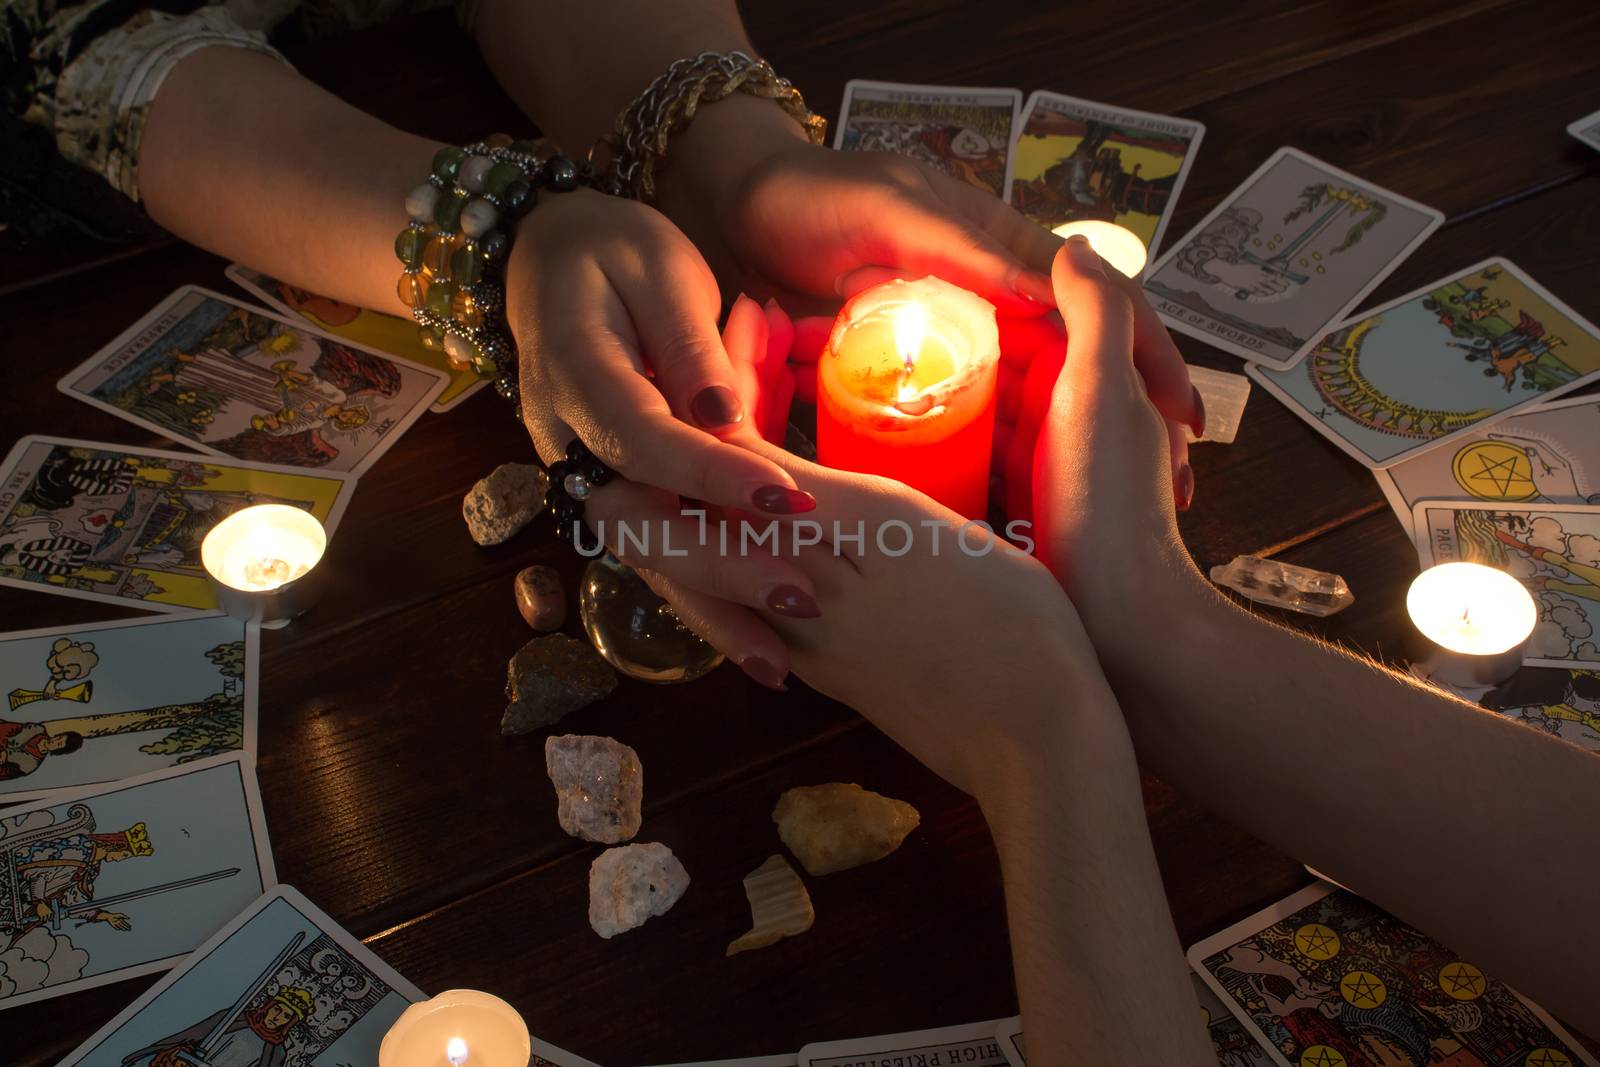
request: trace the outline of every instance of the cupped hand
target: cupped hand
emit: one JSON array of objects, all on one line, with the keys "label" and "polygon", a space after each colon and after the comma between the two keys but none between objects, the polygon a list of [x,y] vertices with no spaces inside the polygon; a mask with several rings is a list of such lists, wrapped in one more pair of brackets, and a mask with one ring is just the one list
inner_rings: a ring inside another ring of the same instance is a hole
[{"label": "cupped hand", "polygon": [[1169,460],[1169,431],[1150,398],[1133,356],[1138,328],[1136,308],[1082,238],[1067,242],[1054,262],[1053,281],[1065,321],[1067,344],[1037,413],[1038,441],[1032,455],[1032,509],[1039,554],[1076,604],[1109,670],[1136,666],[1141,654],[1148,656],[1152,616],[1183,600],[1199,576],[1178,534]]},{"label": "cupped hand", "polygon": [[[558,461],[576,437],[619,476],[587,500],[586,517],[624,562],[646,562],[723,601],[802,616],[817,610],[808,577],[786,560],[753,558],[720,562],[668,554],[691,542],[695,523],[681,514],[680,498],[761,515],[785,517],[810,510],[814,502],[781,466],[732,442],[782,430],[782,422],[771,412],[788,409],[784,358],[768,358],[773,345],[788,351],[787,318],[743,300],[729,323],[739,338],[740,360],[731,360],[718,329],[720,294],[709,268],[686,238],[662,215],[640,204],[583,190],[551,196],[522,221],[507,270],[507,314],[518,345],[523,419],[543,461]],[[785,671],[782,643],[751,614],[744,651],[725,649],[759,680],[778,685]],[[649,550],[618,542],[622,523],[651,535]],[[674,540],[670,550],[662,542],[669,526]]]}]

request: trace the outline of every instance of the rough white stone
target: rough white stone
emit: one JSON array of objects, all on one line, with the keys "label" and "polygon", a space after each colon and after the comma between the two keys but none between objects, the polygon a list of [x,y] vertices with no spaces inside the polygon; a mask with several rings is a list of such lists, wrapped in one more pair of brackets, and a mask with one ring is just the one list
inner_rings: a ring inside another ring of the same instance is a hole
[{"label": "rough white stone", "polygon": [[636,928],[652,917],[662,915],[672,907],[688,888],[690,876],[667,846],[657,843],[622,845],[606,850],[591,864],[589,915],[590,925],[600,937],[609,939],[619,933]]},{"label": "rough white stone", "polygon": [[463,514],[470,533],[477,544],[486,546],[503,543],[528,524],[542,510],[549,480],[543,469],[531,464],[505,463],[475,484],[465,497],[463,503]]}]

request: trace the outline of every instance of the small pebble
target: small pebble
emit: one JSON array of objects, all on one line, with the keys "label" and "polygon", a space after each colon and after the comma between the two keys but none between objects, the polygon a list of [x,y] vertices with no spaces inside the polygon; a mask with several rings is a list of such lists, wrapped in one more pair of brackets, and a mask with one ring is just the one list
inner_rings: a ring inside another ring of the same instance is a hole
[{"label": "small pebble", "polygon": [[550,632],[560,629],[566,618],[566,598],[558,573],[550,566],[534,565],[521,570],[515,577],[515,599],[519,613],[526,623],[535,630]]},{"label": "small pebble", "polygon": [[600,937],[609,939],[619,933],[636,928],[649,919],[666,913],[685,892],[690,882],[688,873],[666,845],[656,843],[611,847],[593,861],[590,872],[589,918],[591,926]]},{"label": "small pebble", "polygon": [[481,546],[503,543],[532,521],[543,508],[545,495],[548,489],[548,477],[542,468],[529,464],[505,463],[475,484],[463,499],[463,515],[473,540]]},{"label": "small pebble", "polygon": [[617,673],[587,641],[580,641],[563,634],[549,634],[531,639],[509,661],[506,693],[509,703],[502,718],[501,731],[507,735],[526,733],[554,724],[564,716],[603,699],[617,687]]}]

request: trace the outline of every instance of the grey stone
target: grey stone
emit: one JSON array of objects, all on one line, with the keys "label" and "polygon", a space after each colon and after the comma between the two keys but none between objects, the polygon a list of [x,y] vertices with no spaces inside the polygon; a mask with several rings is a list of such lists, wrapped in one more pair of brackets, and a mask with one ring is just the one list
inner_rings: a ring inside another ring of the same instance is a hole
[{"label": "grey stone", "polygon": [[611,693],[617,685],[617,674],[589,644],[563,634],[549,634],[530,640],[509,661],[506,694],[510,702],[502,719],[502,733],[510,735],[530,732],[553,724],[568,714],[600,700]]}]

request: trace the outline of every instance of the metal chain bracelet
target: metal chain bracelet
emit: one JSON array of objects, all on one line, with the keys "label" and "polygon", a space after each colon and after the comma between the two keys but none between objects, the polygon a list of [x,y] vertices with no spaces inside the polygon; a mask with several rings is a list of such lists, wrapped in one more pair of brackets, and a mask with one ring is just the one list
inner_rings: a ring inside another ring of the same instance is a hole
[{"label": "metal chain bracelet", "polygon": [[670,136],[687,126],[700,108],[739,91],[774,101],[801,126],[813,144],[823,144],[827,121],[809,110],[800,92],[786,79],[779,77],[769,63],[738,50],[726,53],[707,52],[675,61],[621,113],[611,134],[597,141],[589,155],[589,163],[598,170],[597,155],[602,148],[608,157],[600,187],[609,193],[652,203],[656,193],[656,171],[666,154]]}]

